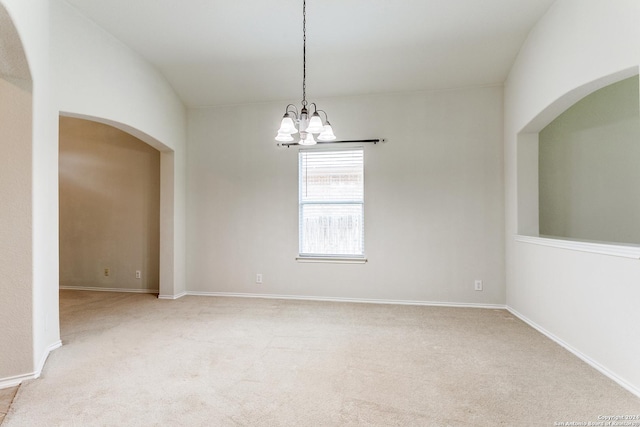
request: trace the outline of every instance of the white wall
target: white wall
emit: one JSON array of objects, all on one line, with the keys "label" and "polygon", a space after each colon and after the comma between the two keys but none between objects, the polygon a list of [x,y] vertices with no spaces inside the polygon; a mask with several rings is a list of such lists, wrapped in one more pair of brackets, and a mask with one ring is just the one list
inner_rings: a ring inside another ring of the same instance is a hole
[{"label": "white wall", "polygon": [[[52,106],[49,48],[49,4],[48,0],[0,0],[10,15],[20,37],[28,63],[32,86],[32,107],[31,139],[23,141],[19,151],[13,153],[16,159],[26,154],[31,160],[20,172],[31,174],[30,189],[22,186],[21,197],[30,203],[24,212],[30,222],[30,231],[21,231],[19,236],[13,236],[20,242],[18,246],[26,251],[21,254],[31,258],[28,262],[32,273],[23,275],[18,283],[5,282],[7,294],[17,297],[26,293],[31,297],[28,303],[20,296],[15,303],[21,307],[0,313],[3,326],[12,327],[16,325],[28,325],[29,333],[16,341],[3,341],[3,350],[0,354],[0,365],[6,366],[4,360],[23,360],[28,362],[17,367],[11,361],[9,371],[1,371],[0,387],[8,383],[38,376],[49,350],[59,345],[58,308],[57,201],[57,117]],[[25,339],[31,340],[30,349],[20,343]],[[15,123],[25,119],[21,116]]]},{"label": "white wall", "polygon": [[182,103],[162,75],[137,54],[62,0],[52,0],[52,48],[56,94],[59,110],[65,115],[86,118],[112,125],[133,135],[151,145],[162,152],[161,247],[161,294],[171,298],[183,292],[185,288],[184,253],[185,249],[185,198],[184,194],[185,178],[186,112]]},{"label": "white wall", "polygon": [[[365,144],[365,251],[369,262],[355,265],[301,263],[294,261],[298,251],[297,171],[297,148],[277,148],[273,139],[286,102],[190,110],[188,160],[188,291],[390,300],[401,300],[485,304],[504,304],[502,133],[502,87],[485,87],[429,93],[397,94],[320,100],[319,107],[327,111],[338,139],[388,138],[387,144]],[[474,278],[484,280],[484,292],[473,291]],[[255,284],[255,273],[263,274],[264,284]]]},{"label": "white wall", "polygon": [[509,76],[505,90],[506,253],[507,271],[507,305],[596,365],[630,389],[640,394],[640,342],[637,338],[640,313],[636,305],[640,298],[640,261],[536,245],[513,240],[518,228],[518,198],[530,198],[531,194],[518,194],[518,182],[528,181],[530,177],[519,175],[522,170],[538,170],[525,164],[518,170],[518,134],[522,132],[521,141],[530,139],[529,133],[537,133],[562,111],[589,92],[607,84],[610,76],[618,80],[636,73],[640,62],[640,4],[635,0],[558,0],[534,29],[523,47]]},{"label": "white wall", "polygon": [[52,0],[52,45],[54,73],[58,106],[62,112],[86,115],[125,124],[150,136],[166,147],[155,147],[159,149],[178,149],[184,144],[185,136],[184,127],[186,111],[174,91],[161,74],[135,52],[62,0]]}]

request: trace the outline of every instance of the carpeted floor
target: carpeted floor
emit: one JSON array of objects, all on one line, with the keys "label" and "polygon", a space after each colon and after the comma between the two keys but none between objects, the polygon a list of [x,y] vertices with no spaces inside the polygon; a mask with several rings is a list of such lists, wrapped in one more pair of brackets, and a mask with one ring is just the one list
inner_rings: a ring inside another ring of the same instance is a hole
[{"label": "carpeted floor", "polygon": [[18,389],[18,386],[4,389],[0,389],[0,425],[2,425],[4,419],[7,413],[15,395]]},{"label": "carpeted floor", "polygon": [[157,300],[153,295],[61,291],[61,314],[63,347],[52,353],[40,379],[22,384],[2,426],[334,426],[549,426],[563,422],[599,422],[598,416],[640,414],[640,400],[504,310],[493,310],[231,298],[185,297],[176,301]]}]

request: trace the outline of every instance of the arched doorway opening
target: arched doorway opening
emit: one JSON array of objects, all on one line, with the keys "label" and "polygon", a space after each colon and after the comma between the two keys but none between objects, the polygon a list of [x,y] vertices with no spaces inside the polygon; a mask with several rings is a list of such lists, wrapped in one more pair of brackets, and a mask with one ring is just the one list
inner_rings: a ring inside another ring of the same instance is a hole
[{"label": "arched doorway opening", "polygon": [[137,138],[112,126],[83,119],[61,116],[59,123],[59,193],[60,289],[152,293],[159,294],[160,152]]},{"label": "arched doorway opening", "polygon": [[[152,278],[150,282],[145,282],[145,279],[150,279],[150,270],[145,273],[142,260],[138,269],[135,264],[124,267],[128,270],[121,273],[129,280],[134,280],[128,285],[117,285],[112,288],[127,288],[143,292],[157,290],[159,298],[174,295],[174,213],[175,196],[174,191],[174,151],[152,137],[130,126],[109,120],[86,115],[60,112],[60,122],[78,120],[85,123],[86,129],[96,129],[101,127],[104,131],[122,135],[124,139],[131,138],[148,145],[147,150],[141,147],[142,151],[155,150],[159,151],[159,201],[156,213],[158,213],[159,245],[150,252],[157,249],[157,267],[150,266],[150,268],[157,268],[157,280]],[[111,266],[103,263],[94,265],[92,274],[98,274],[107,285],[112,273],[116,273]],[[147,236],[145,245],[154,245],[152,236]],[[154,202],[149,200],[143,209],[150,209]],[[61,278],[66,274],[62,271],[64,260],[61,256]],[[140,278],[136,277],[139,270]],[[61,204],[61,211],[65,208]],[[110,269],[106,273],[105,269]]]}]

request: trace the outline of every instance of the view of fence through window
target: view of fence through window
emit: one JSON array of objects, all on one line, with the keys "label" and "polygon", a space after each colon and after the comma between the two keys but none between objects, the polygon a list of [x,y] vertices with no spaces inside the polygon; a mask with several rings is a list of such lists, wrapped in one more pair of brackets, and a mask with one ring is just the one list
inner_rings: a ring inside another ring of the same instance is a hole
[{"label": "view of fence through window", "polygon": [[312,150],[299,152],[299,218],[300,256],[341,256],[360,257],[364,256],[364,224],[363,220],[364,206],[364,193],[363,148],[329,151]]}]

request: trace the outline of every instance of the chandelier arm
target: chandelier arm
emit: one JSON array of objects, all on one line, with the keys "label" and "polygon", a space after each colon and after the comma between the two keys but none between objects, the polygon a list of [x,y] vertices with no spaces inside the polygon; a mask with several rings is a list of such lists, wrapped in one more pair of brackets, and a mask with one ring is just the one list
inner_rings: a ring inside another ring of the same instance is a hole
[{"label": "chandelier arm", "polygon": [[[316,109],[316,110],[319,114],[320,112],[324,113],[325,117],[325,122],[328,122],[328,117],[327,113],[323,110],[320,109]],[[315,103],[314,104],[315,106]]]},{"label": "chandelier arm", "polygon": [[[297,120],[299,116],[298,110],[296,106],[293,104],[288,104],[285,110],[285,114],[293,113],[296,119]],[[293,110],[290,110],[289,107],[293,107]]]}]

